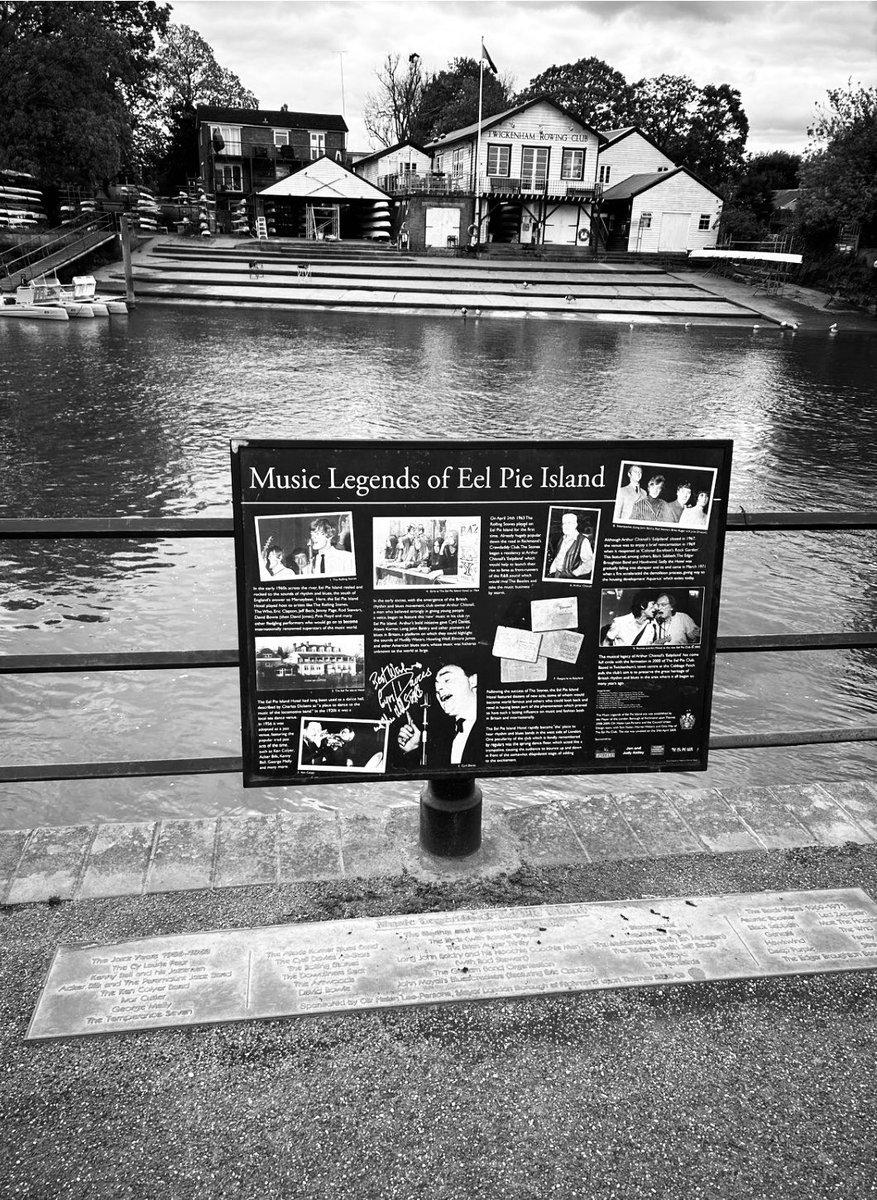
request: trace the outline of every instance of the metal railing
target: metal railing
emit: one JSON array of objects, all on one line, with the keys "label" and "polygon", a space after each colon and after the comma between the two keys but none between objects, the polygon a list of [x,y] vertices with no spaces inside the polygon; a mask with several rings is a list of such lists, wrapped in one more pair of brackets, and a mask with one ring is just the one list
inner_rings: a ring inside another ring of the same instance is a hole
[{"label": "metal railing", "polygon": [[34,239],[14,247],[0,255],[0,277],[13,278],[22,273],[31,273],[35,267],[45,268],[59,266],[115,236],[117,225],[113,215],[108,213],[82,214],[64,226],[47,232],[54,235],[48,238]]},{"label": "metal railing", "polygon": [[[233,536],[233,519],[217,517],[108,517],[104,518],[0,519],[0,540],[55,538],[119,539],[160,538],[227,538]],[[68,654],[0,655],[0,675],[138,670],[235,668],[240,664],[237,647],[209,650]],[[240,773],[243,765],[240,756],[228,757],[19,765],[0,767],[0,782],[46,781]],[[877,529],[877,511],[837,512],[746,512],[741,510],[728,516],[727,527],[729,534],[787,531],[823,532]],[[716,648],[718,654],[877,649],[877,630],[810,633],[718,636]],[[709,744],[711,750],[741,749],[877,741],[877,726],[835,726],[827,729],[754,731],[740,734],[712,734]]]},{"label": "metal railing", "polygon": [[566,199],[578,201],[590,201],[602,194],[602,185],[595,183],[585,183],[580,180],[566,180],[535,173],[519,177],[489,176],[481,177],[479,181],[480,193],[493,195],[502,194],[513,196],[521,195],[545,197],[552,199]]}]

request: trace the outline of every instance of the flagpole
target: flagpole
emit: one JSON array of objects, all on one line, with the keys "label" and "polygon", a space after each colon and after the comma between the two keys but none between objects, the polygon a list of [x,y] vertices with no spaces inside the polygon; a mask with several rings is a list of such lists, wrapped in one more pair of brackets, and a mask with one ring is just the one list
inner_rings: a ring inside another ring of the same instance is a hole
[{"label": "flagpole", "polygon": [[479,187],[479,179],[478,172],[480,164],[483,97],[484,47],[482,35],[481,44],[479,83],[478,120],[476,150],[476,159],[474,167],[475,206],[476,230],[476,244],[480,243],[481,237],[481,197]]}]

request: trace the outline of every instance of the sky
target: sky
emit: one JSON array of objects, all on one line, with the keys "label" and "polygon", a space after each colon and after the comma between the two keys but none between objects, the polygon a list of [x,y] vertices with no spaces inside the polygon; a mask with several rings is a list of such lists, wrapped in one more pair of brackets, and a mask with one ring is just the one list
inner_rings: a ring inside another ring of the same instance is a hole
[{"label": "sky", "polygon": [[172,22],[196,29],[211,47],[220,66],[233,71],[266,109],[279,109],[284,102],[293,111],[344,113],[349,129],[348,148],[355,151],[373,148],[361,119],[367,96],[377,88],[376,72],[388,53],[400,54],[403,63],[416,51],[426,72],[444,69],[454,57],[479,57],[481,37],[498,70],[519,89],[547,68],[595,55],[632,81],[661,74],[688,75],[698,85],[726,83],[738,90],[751,127],[746,149],[752,154],[780,148],[798,154],[808,143],[807,128],[828,89],[859,83],[872,87],[877,81],[877,1],[862,0],[405,0],[172,0]]}]

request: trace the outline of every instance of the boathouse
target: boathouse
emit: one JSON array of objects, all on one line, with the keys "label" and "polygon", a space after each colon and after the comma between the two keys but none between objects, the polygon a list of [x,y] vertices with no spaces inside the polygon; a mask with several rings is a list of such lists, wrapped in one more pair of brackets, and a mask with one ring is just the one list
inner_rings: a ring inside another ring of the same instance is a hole
[{"label": "boathouse", "polygon": [[540,97],[442,136],[424,147],[433,154],[433,171],[426,194],[408,198],[412,246],[451,247],[475,241],[589,246],[597,191],[597,155],[603,136],[547,97]]},{"label": "boathouse", "polygon": [[208,192],[215,193],[217,226],[224,232],[231,231],[234,217],[253,195],[324,156],[343,165],[348,163],[347,140],[348,128],[341,114],[290,112],[285,106],[279,110],[259,110],[199,105],[196,111],[200,176]]},{"label": "boathouse", "polygon": [[601,203],[607,249],[641,253],[675,253],[715,247],[722,210],[722,196],[684,167],[674,167],[653,172],[633,174],[604,190]]},{"label": "boathouse", "polygon": [[387,193],[330,158],[323,157],[261,190],[256,197],[258,216],[264,217],[266,233],[270,236],[336,241],[350,239],[389,241],[391,235],[392,203]]}]

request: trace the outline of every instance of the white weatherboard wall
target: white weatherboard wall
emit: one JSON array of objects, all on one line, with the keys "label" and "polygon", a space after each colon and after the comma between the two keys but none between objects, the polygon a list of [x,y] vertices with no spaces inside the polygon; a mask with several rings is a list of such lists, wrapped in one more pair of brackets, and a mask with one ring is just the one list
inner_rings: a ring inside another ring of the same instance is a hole
[{"label": "white weatherboard wall", "polygon": [[377,185],[380,178],[389,175],[401,175],[407,173],[408,164],[411,164],[412,173],[422,174],[431,170],[432,166],[431,156],[411,147],[404,146],[361,164],[354,164],[354,171],[363,178]]},{"label": "white weatherboard wall", "polygon": [[481,157],[479,161],[479,178],[487,177],[488,145],[507,145],[511,147],[510,177],[521,178],[523,147],[547,147],[549,151],[548,173],[549,189],[551,183],[561,184],[561,167],[564,148],[585,151],[583,179],[568,182],[592,187],[596,179],[598,138],[596,134],[560,112],[549,104],[539,103],[482,132]]},{"label": "white weatherboard wall", "polygon": [[675,166],[671,159],[656,149],[638,133],[631,133],[612,145],[601,150],[599,157],[600,166],[610,166],[610,176],[606,188],[611,187],[636,174],[654,173],[664,169],[672,170]]},{"label": "white weatherboard wall", "polygon": [[[684,173],[680,173],[633,197],[628,249],[632,251],[649,252],[683,251],[715,247],[723,201],[704,186]],[[651,227],[641,229],[641,216],[643,212],[651,212]],[[709,228],[703,231],[698,228],[701,215],[709,216]],[[687,223],[682,220],[686,214],[688,218]]]}]

